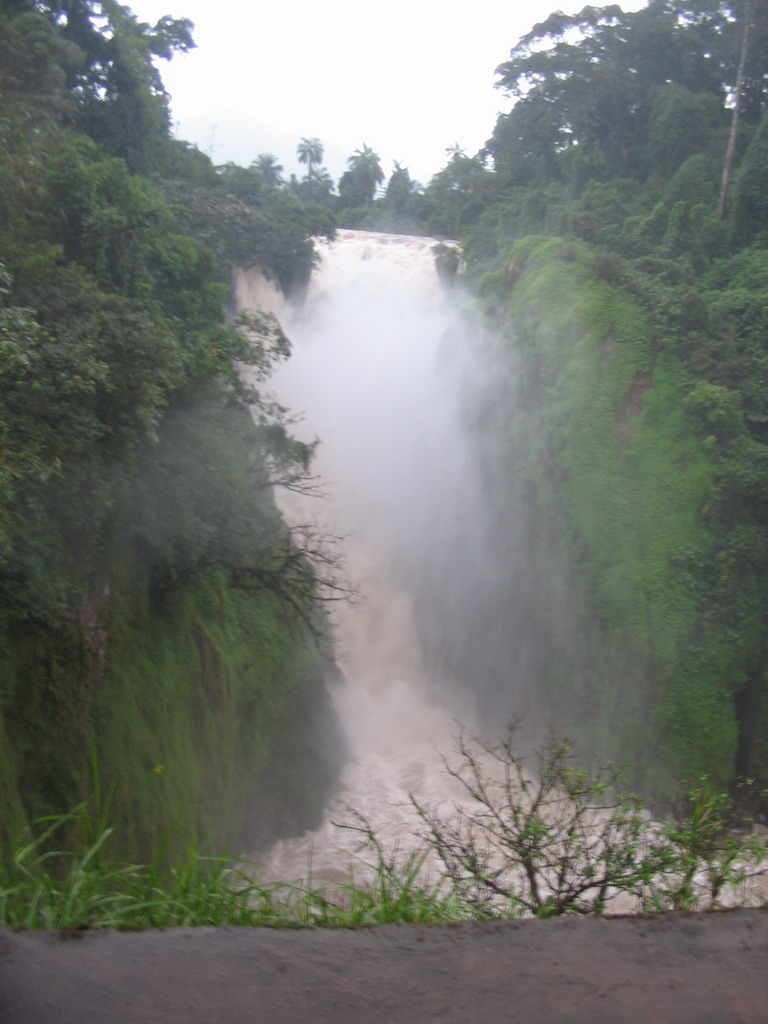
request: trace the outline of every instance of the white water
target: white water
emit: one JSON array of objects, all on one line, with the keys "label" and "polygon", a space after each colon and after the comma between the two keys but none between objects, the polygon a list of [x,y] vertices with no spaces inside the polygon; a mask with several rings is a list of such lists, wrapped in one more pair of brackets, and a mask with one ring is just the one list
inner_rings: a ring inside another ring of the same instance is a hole
[{"label": "white water", "polygon": [[[347,570],[360,591],[360,601],[337,616],[336,641],[344,682],[332,693],[350,750],[338,795],[326,809],[322,825],[313,833],[277,843],[260,861],[262,881],[346,880],[353,864],[358,882],[366,875],[355,859],[358,835],[332,823],[353,821],[349,807],[367,816],[388,847],[398,843],[402,854],[418,847],[418,822],[408,797],[414,791],[422,804],[445,804],[447,812],[467,794],[445,774],[442,754],[450,756],[459,721],[472,730],[471,709],[456,700],[453,680],[428,678],[413,610],[413,597],[404,582],[430,571],[428,559],[449,559],[458,541],[476,546],[461,563],[479,562],[482,578],[494,569],[480,542],[486,522],[458,412],[458,379],[472,368],[462,356],[467,344],[449,299],[438,285],[430,240],[342,231],[338,242],[325,250],[303,306],[291,309],[258,275],[242,274],[238,288],[239,305],[276,311],[293,343],[294,354],[275,380],[276,397],[305,417],[296,433],[305,440],[322,439],[316,467],[329,496],[309,503],[290,494],[283,505],[287,519],[303,523],[310,517],[343,536]],[[633,897],[623,896],[611,907],[617,913],[638,909]],[[453,581],[458,596],[469,583],[442,570],[436,578]],[[765,896],[756,889],[755,903]]]},{"label": "white water", "polygon": [[283,504],[286,517],[298,522],[311,518],[342,538],[347,572],[360,593],[358,602],[336,614],[336,644],[344,681],[332,695],[349,744],[350,758],[343,772],[340,791],[317,832],[276,845],[263,867],[264,878],[284,881],[308,875],[328,879],[345,876],[357,836],[334,826],[333,821],[350,821],[349,806],[370,817],[387,841],[399,840],[402,849],[415,846],[416,821],[407,796],[412,791],[431,803],[455,797],[440,756],[450,754],[459,719],[468,725],[469,709],[459,705],[447,680],[427,680],[413,613],[413,596],[397,581],[419,569],[415,562],[431,550],[437,558],[451,545],[440,536],[473,489],[455,402],[456,359],[447,357],[446,332],[457,330],[457,317],[436,275],[432,239],[342,231],[334,245],[325,246],[307,296],[300,308],[282,305],[257,276],[242,275],[238,289],[239,305],[272,308],[278,315],[293,345],[293,355],[272,383],[277,398],[304,418],[294,432],[304,440],[322,440],[315,467],[328,496],[307,506],[307,499],[289,495]]}]

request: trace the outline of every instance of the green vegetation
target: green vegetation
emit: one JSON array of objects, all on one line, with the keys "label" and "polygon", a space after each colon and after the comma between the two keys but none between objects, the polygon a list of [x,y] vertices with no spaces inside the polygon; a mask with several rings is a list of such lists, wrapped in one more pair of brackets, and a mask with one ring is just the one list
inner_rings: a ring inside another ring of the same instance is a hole
[{"label": "green vegetation", "polygon": [[381,865],[375,883],[330,886],[309,882],[259,884],[257,864],[242,863],[237,868],[225,857],[204,857],[193,850],[172,869],[162,869],[158,865],[118,864],[105,860],[103,850],[113,831],[108,827],[72,853],[40,850],[42,841],[50,843],[62,819],[56,819],[37,841],[26,836],[14,852],[13,865],[0,881],[0,927],[51,928],[155,928],[196,926],[345,927],[390,923],[439,923],[466,918],[466,912],[439,884],[427,885],[418,876],[419,858],[404,868]]},{"label": "green vegetation", "polygon": [[[304,284],[315,260],[311,236],[334,231],[329,212],[271,188],[263,169],[215,168],[203,154],[170,138],[167,98],[152,60],[192,46],[189,22],[166,18],[148,27],[121,5],[19,0],[0,10],[0,720],[0,840],[4,857],[11,839],[29,820],[65,815],[89,790],[89,750],[96,751],[115,812],[128,822],[120,835],[122,857],[174,859],[195,843],[213,849],[243,841],[258,844],[312,821],[334,776],[339,745],[325,684],[333,666],[325,651],[319,586],[336,587],[334,559],[313,535],[293,536],[279,517],[271,494],[274,483],[300,488],[308,478],[312,449],[290,437],[286,412],[263,395],[263,382],[290,348],[275,319],[258,312],[231,322],[225,314],[232,266],[256,266],[287,289]],[[164,766],[154,787],[137,786],[154,766]],[[59,837],[75,823],[59,816]]]},{"label": "green vegetation", "polygon": [[[663,807],[695,788],[706,821],[716,794],[727,791],[754,815],[768,810],[768,502],[768,204],[766,200],[766,10],[763,2],[656,0],[628,15],[615,6],[552,15],[519,41],[498,71],[500,85],[515,101],[479,154],[449,146],[446,165],[424,188],[398,163],[387,181],[376,150],[362,144],[335,191],[316,137],[298,143],[306,177],[287,181],[275,156],[262,152],[249,167],[220,166],[170,135],[167,97],[153,62],[194,45],[185,19],[142,25],[125,6],[66,0],[13,0],[0,9],[0,833],[3,849],[34,819],[57,825],[6,863],[14,892],[27,877],[43,888],[52,843],[74,844],[81,819],[65,813],[88,797],[93,751],[121,829],[121,855],[154,867],[118,870],[146,903],[183,850],[262,841],[309,822],[332,780],[338,744],[324,682],[331,671],[318,596],[343,592],[333,555],[315,535],[291,535],[274,508],[271,485],[305,486],[313,450],[291,438],[287,414],[264,395],[263,382],[290,348],[277,323],[260,313],[233,323],[225,313],[232,267],[257,267],[287,291],[303,288],[314,263],[313,235],[332,237],[335,224],[461,238],[471,287],[492,330],[475,345],[490,380],[471,395],[478,459],[489,497],[494,574],[459,537],[446,563],[476,604],[458,607],[439,579],[419,603],[430,606],[429,667],[472,682],[487,717],[506,720],[528,707],[589,748],[626,763],[634,785]],[[415,861],[398,876],[378,848],[379,876],[415,915],[447,893],[416,887]],[[81,841],[72,880],[102,861],[104,822]],[[296,914],[331,920],[331,899],[315,894]],[[195,859],[181,888],[203,883]],[[244,916],[251,895],[225,913]],[[163,765],[152,787],[139,781]]]},{"label": "green vegetation", "polygon": [[[370,824],[360,815],[344,826],[361,835],[371,857],[350,865],[349,883],[304,882],[261,884],[257,864],[230,865],[225,858],[205,858],[192,850],[178,868],[164,869],[155,861],[150,866],[112,862],[107,855],[116,830],[109,822],[111,793],[67,815],[43,820],[35,839],[28,832],[16,843],[7,867],[0,874],[0,927],[163,927],[196,925],[355,926],[395,922],[424,923],[604,912],[615,905],[622,909],[708,909],[749,901],[748,883],[760,873],[766,843],[735,830],[729,802],[694,791],[677,821],[664,825],[652,821],[636,797],[621,790],[619,773],[604,767],[591,774],[574,766],[567,744],[553,743],[532,771],[515,752],[511,732],[500,746],[459,739],[459,762],[447,769],[463,788],[467,799],[451,816],[412,800],[424,824],[423,847],[407,856],[386,848]],[[62,827],[74,824],[75,843],[66,853],[55,846]],[[427,857],[436,856],[440,869],[428,868]]]},{"label": "green vegetation", "polygon": [[[479,293],[491,335],[475,344],[490,381],[473,395],[472,419],[489,504],[494,510],[486,563],[457,540],[450,578],[463,580],[476,605],[453,610],[435,581],[420,600],[444,625],[431,631],[430,657],[438,670],[471,683],[488,722],[529,713],[534,727],[547,720],[589,749],[622,761],[644,794],[667,805],[704,775],[712,792],[744,793],[743,780],[768,783],[766,451],[766,300],[765,140],[767,15],[762,4],[653,0],[641,11],[588,7],[575,15],[553,14],[520,40],[497,71],[500,86],[514,101],[481,152],[472,156],[450,146],[447,164],[409,208],[424,231],[462,238],[468,287]],[[384,195],[369,210],[367,225],[388,223]]]}]

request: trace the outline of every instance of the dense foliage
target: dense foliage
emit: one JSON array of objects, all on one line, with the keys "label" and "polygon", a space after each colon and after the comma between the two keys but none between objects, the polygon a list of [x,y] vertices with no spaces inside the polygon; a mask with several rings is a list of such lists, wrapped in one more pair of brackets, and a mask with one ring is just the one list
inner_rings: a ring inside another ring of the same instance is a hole
[{"label": "dense foliage", "polygon": [[[508,551],[508,581],[490,587],[482,558],[463,569],[478,606],[460,624],[445,599],[446,629],[433,643],[432,659],[460,679],[473,678],[493,715],[559,716],[559,726],[626,763],[647,792],[671,801],[681,781],[752,793],[751,810],[763,803],[768,774],[767,586],[765,497],[768,484],[766,344],[768,269],[765,173],[768,8],[763,1],[726,3],[653,0],[641,11],[588,7],[576,15],[553,14],[519,41],[497,73],[515,103],[500,117],[485,150],[473,158],[456,151],[423,194],[429,229],[462,235],[469,279],[481,290],[494,340],[478,344],[494,375],[473,410],[495,522],[488,548],[493,566]],[[501,644],[493,665],[485,666],[492,636]]]},{"label": "dense foliage", "polygon": [[[307,475],[312,450],[289,437],[282,410],[265,399],[259,388],[274,362],[288,355],[288,343],[274,320],[260,313],[231,323],[226,314],[230,268],[256,266],[287,288],[305,282],[313,263],[312,236],[334,230],[329,212],[269,190],[261,175],[232,167],[217,169],[201,153],[170,138],[167,99],[153,61],[192,46],[189,22],[167,18],[149,27],[119,4],[80,0],[15,0],[0,9],[0,651],[0,836],[6,837],[31,815],[62,812],[80,798],[88,784],[88,749],[93,747],[122,809],[134,799],[135,781],[156,763],[167,766],[158,787],[141,797],[123,842],[126,854],[147,856],[163,842],[179,846],[196,837],[220,842],[246,832],[261,839],[290,825],[277,802],[276,786],[285,785],[298,820],[313,806],[312,794],[290,765],[309,764],[319,793],[329,781],[332,725],[323,685],[327,668],[311,637],[322,630],[314,609],[315,551],[298,547],[276,513],[270,488],[276,478],[296,483]],[[253,387],[245,388],[237,371],[248,364]]]},{"label": "dense foliage", "polygon": [[306,176],[285,181],[276,157],[263,152],[247,167],[216,167],[199,151],[170,137],[166,95],[153,61],[194,45],[186,20],[141,24],[124,6],[92,0],[7,0],[0,11],[0,524],[0,836],[39,814],[62,813],[85,793],[92,747],[124,810],[147,770],[165,763],[160,786],[142,791],[127,849],[145,855],[174,822],[177,838],[233,836],[240,828],[250,786],[263,832],[288,827],[260,783],[277,764],[300,816],[329,780],[324,746],[332,730],[308,634],[319,629],[310,605],[323,554],[299,550],[276,514],[269,489],[272,479],[302,480],[312,451],[292,440],[278,409],[241,385],[235,365],[250,361],[258,379],[288,350],[277,325],[266,317],[235,325],[224,314],[230,268],[257,265],[285,289],[302,287],[313,264],[312,235],[332,235],[334,224],[462,238],[469,279],[494,330],[476,348],[492,372],[471,410],[493,521],[485,542],[503,579],[492,586],[475,545],[457,544],[451,555],[476,603],[469,615],[439,585],[429,594],[431,665],[474,685],[489,717],[559,712],[559,726],[627,763],[646,793],[674,802],[683,784],[738,791],[757,812],[768,784],[768,518],[768,361],[767,0],[654,0],[634,14],[613,6],[552,15],[521,39],[498,69],[499,85],[513,101],[479,154],[449,146],[446,165],[424,188],[399,163],[387,180],[375,149],[361,145],[335,191],[316,137],[298,143]]}]

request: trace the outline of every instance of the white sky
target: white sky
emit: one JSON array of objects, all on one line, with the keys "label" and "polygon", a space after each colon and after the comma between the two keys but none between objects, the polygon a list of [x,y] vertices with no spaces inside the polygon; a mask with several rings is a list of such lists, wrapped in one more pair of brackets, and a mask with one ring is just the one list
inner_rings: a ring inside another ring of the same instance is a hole
[{"label": "white sky", "polygon": [[[177,136],[194,143],[218,164],[230,161],[246,166],[262,152],[274,153],[287,172],[305,173],[295,158],[299,138],[317,136],[325,146],[325,164],[336,182],[352,152],[367,143],[379,153],[387,176],[395,159],[410,169],[411,177],[424,183],[446,163],[446,148],[457,141],[471,156],[489,139],[497,113],[510,107],[502,92],[494,88],[496,66],[505,60],[519,37],[558,8],[571,12],[581,9],[588,0],[522,0],[475,0],[458,4],[456,0],[393,0],[369,5],[356,0],[146,0],[124,0],[141,21],[155,23],[161,16],[187,17],[194,22],[197,49],[158,64],[170,97]],[[639,9],[644,0],[629,0],[624,9]]]}]

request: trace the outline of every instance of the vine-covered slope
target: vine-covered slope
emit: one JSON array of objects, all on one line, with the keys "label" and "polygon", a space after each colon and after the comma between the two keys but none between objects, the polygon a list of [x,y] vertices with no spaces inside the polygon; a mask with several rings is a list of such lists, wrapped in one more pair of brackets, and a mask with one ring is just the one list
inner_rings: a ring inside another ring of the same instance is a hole
[{"label": "vine-covered slope", "polygon": [[677,782],[707,777],[713,787],[724,790],[746,776],[763,778],[765,770],[765,577],[760,538],[747,506],[731,502],[734,466],[754,445],[730,391],[696,377],[671,340],[655,333],[653,319],[633,291],[589,244],[573,239],[530,238],[513,248],[508,273],[485,283],[502,323],[515,326],[497,354],[517,380],[514,407],[507,410],[505,441],[497,442],[496,458],[504,467],[513,515],[534,516],[533,542],[543,579],[532,586],[539,607],[537,641],[545,650],[538,662],[538,699],[563,729],[577,729],[591,746],[635,767],[646,788],[671,794]]}]

